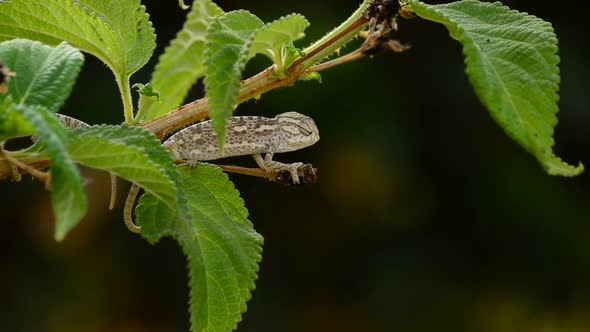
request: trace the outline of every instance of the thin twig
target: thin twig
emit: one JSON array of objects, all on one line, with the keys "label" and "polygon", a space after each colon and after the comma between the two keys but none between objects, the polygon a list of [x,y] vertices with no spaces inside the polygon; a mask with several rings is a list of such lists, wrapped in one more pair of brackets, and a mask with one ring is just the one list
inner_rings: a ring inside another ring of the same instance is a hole
[{"label": "thin twig", "polygon": [[43,172],[36,169],[36,168],[22,162],[17,159],[13,158],[9,153],[9,152],[5,150],[3,146],[0,145],[0,155],[5,158],[7,162],[23,170],[31,175],[36,178],[48,184],[50,180],[50,176],[48,172]]},{"label": "thin twig", "polygon": [[360,59],[366,56],[361,48],[359,48],[352,52],[338,58],[322,63],[313,66],[308,69],[307,72],[317,72],[321,71],[352,61]]},{"label": "thin twig", "polygon": [[215,165],[225,170],[223,171],[234,173],[250,176],[259,177],[268,179],[272,181],[276,180],[276,173],[272,172],[268,172],[261,168],[250,168],[238,166],[230,165]]}]

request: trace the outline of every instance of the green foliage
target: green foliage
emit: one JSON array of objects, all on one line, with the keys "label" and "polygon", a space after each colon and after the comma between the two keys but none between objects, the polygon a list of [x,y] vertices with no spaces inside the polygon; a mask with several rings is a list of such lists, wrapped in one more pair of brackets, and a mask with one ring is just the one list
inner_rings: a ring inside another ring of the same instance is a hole
[{"label": "green foliage", "polygon": [[281,73],[288,67],[295,58],[291,55],[296,53],[301,54],[297,52],[287,53],[290,55],[285,57],[283,51],[284,45],[293,45],[292,42],[303,38],[305,35],[304,31],[310,24],[305,17],[299,14],[292,14],[281,18],[264,26],[255,33],[250,50],[250,58],[257,54],[262,54],[270,58],[277,66],[276,72]]},{"label": "green foliage", "polygon": [[39,138],[39,142],[43,144],[52,162],[50,170],[51,177],[50,184],[51,198],[56,224],[55,237],[60,242],[65,236],[80,220],[85,215],[87,208],[86,198],[82,187],[80,174],[67,152],[67,137],[64,129],[59,120],[54,117],[52,112],[39,105],[32,106],[21,104],[10,107],[7,112],[14,112],[22,117],[21,121],[25,121],[30,124]]},{"label": "green foliage", "polygon": [[19,113],[14,111],[15,110],[10,111],[14,106],[9,100],[5,100],[5,102],[0,104],[0,143],[12,138],[25,136],[32,135],[35,131],[34,127]]},{"label": "green foliage", "polygon": [[96,56],[107,64],[117,77],[131,75],[146,63],[155,47],[155,35],[152,27],[145,12],[145,7],[140,5],[140,0],[81,0],[74,2],[70,0],[49,0],[45,1],[31,0],[14,0],[9,2],[0,2],[0,40],[23,38],[40,41],[46,44],[53,45],[66,41],[75,47]]},{"label": "green foliage", "polygon": [[79,222],[86,212],[86,198],[82,188],[80,175],[67,152],[67,138],[64,127],[53,115],[63,104],[70,92],[83,62],[83,57],[81,53],[64,42],[54,48],[29,40],[13,40],[0,43],[0,61],[17,74],[8,83],[8,95],[0,95],[0,103],[5,104],[6,110],[0,114],[0,140],[4,141],[9,138],[33,134],[37,135],[51,161],[51,179],[50,183],[51,197],[56,223],[55,238],[60,241]]},{"label": "green foliage", "polygon": [[69,139],[69,153],[76,162],[91,167],[106,170],[141,186],[171,207],[177,208],[177,175],[170,156],[153,134],[146,130],[138,127],[102,125],[71,131]]},{"label": "green foliage", "polygon": [[8,84],[9,94],[0,96],[0,104],[6,96],[12,97],[12,101],[19,104],[42,105],[53,112],[57,112],[69,95],[84,60],[83,56],[79,51],[65,43],[60,43],[56,48],[43,45],[41,43],[23,39],[17,39],[0,43],[0,62],[18,74],[14,79],[10,80]]},{"label": "green foliage", "polygon": [[284,46],[305,36],[304,31],[310,23],[301,15],[295,13],[265,25],[259,18],[245,10],[237,10],[214,19],[207,33],[207,48],[205,64],[205,88],[209,103],[209,111],[220,149],[223,149],[226,124],[236,106],[240,87],[241,73],[246,63],[257,54],[263,54],[269,57],[277,66],[277,76],[283,76],[283,71],[295,58],[292,53],[285,57]]},{"label": "green foliage", "polygon": [[133,108],[130,94],[129,77],[148,61],[155,47],[155,34],[144,6],[140,5],[140,0],[81,0],[74,2],[70,0],[15,0],[7,2],[0,2],[0,41],[9,39],[20,38],[35,40],[51,45],[56,45],[65,40],[75,47],[99,58],[113,71],[122,97],[124,112],[127,121],[131,122],[133,117]]},{"label": "green foliage", "polygon": [[460,1],[442,5],[428,5],[415,0],[409,0],[410,8],[420,17],[444,24],[449,30],[450,34],[462,44],[467,68],[467,74],[477,94],[494,119],[506,132],[512,138],[537,158],[550,175],[576,176],[583,171],[583,165],[573,167],[562,161],[554,155],[552,148],[554,144],[553,129],[556,124],[559,76],[557,40],[551,24],[533,16],[515,11],[503,6],[499,3],[487,3],[471,0]]},{"label": "green foliage", "polygon": [[203,59],[206,45],[205,35],[212,19],[223,14],[222,10],[210,0],[195,0],[182,29],[160,57],[150,84],[161,93],[160,104],[148,98],[140,97],[139,112],[146,117],[139,116],[142,121],[152,120],[176,108],[183,101],[192,85],[204,75]]},{"label": "green foliage", "polygon": [[155,90],[151,84],[150,83],[144,84],[140,83],[136,83],[131,87],[136,89],[136,90],[142,97],[146,97],[159,102],[160,100],[160,95],[159,91]]},{"label": "green foliage", "polygon": [[150,242],[158,241],[162,236],[171,236],[180,243],[189,260],[191,321],[193,331],[229,331],[235,329],[244,311],[256,278],[261,255],[262,237],[256,233],[247,218],[248,213],[238,192],[225,174],[217,167],[207,164],[200,163],[195,168],[179,167],[188,202],[188,206],[192,216],[190,220],[180,220],[175,217],[175,211],[165,206],[151,195],[147,194],[142,196],[136,210],[137,222],[142,228],[142,235]]},{"label": "green foliage", "polygon": [[219,147],[222,149],[225,138],[225,126],[236,105],[240,85],[241,73],[250,57],[249,49],[254,33],[265,25],[262,21],[250,12],[243,10],[230,12],[213,20],[207,33],[207,42],[205,78],[205,88],[209,104],[209,112],[217,137]]}]

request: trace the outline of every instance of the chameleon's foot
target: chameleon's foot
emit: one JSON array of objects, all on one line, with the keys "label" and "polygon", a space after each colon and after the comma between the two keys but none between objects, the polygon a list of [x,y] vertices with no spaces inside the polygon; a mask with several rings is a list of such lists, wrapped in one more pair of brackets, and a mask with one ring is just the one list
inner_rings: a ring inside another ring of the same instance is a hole
[{"label": "chameleon's foot", "polygon": [[303,166],[304,164],[300,162],[293,163],[289,164],[286,164],[274,161],[265,161],[265,170],[268,172],[275,172],[277,173],[283,171],[288,171],[294,184],[300,184],[298,172],[299,167]]}]

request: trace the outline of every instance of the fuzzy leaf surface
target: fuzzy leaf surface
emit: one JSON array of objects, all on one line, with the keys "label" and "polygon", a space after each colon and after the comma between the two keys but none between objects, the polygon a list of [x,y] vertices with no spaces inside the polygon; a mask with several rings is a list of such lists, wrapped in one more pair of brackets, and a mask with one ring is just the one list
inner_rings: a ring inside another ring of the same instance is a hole
[{"label": "fuzzy leaf surface", "polygon": [[257,54],[262,54],[268,57],[275,63],[280,66],[281,69],[289,65],[288,63],[283,63],[281,50],[285,44],[301,39],[305,36],[304,31],[310,24],[306,18],[299,14],[292,14],[267,24],[255,33],[250,50],[251,57]]},{"label": "fuzzy leaf surface", "polygon": [[206,33],[212,19],[223,14],[222,10],[210,0],[195,0],[185,22],[183,27],[161,56],[154,72],[150,84],[161,94],[160,103],[144,96],[140,96],[140,112],[146,114],[142,121],[149,121],[169,112],[181,104],[189,91],[196,81],[204,75],[204,67],[203,60],[206,44]]},{"label": "fuzzy leaf surface", "polygon": [[149,242],[154,242],[165,236],[170,236],[178,241],[189,261],[190,287],[190,307],[192,331],[232,331],[239,321],[254,288],[254,282],[257,277],[258,263],[261,259],[262,237],[254,231],[252,224],[247,218],[248,213],[238,192],[225,174],[218,168],[209,164],[199,163],[194,169],[184,166],[179,167],[190,211],[192,218],[184,221],[177,218],[175,212],[147,193],[142,196],[136,209],[136,221],[142,228],[142,234]]},{"label": "fuzzy leaf surface", "polygon": [[416,0],[408,0],[411,10],[422,18],[443,24],[449,31],[451,36],[462,43],[468,77],[476,93],[495,121],[504,129],[507,134],[535,157],[550,175],[575,176],[583,171],[583,164],[575,167],[564,162],[553,154],[553,129],[557,124],[559,76],[557,39],[550,23],[531,15],[512,10],[498,3],[489,3],[471,0],[459,1],[441,5],[428,5]]},{"label": "fuzzy leaf surface", "polygon": [[77,1],[67,0],[13,0],[6,2],[0,2],[0,40],[23,38],[39,41],[53,46],[66,41],[76,48],[94,55],[103,61],[114,72],[116,77],[127,77],[143,66],[150,57],[155,47],[155,34],[149,18],[139,0],[81,0]]},{"label": "fuzzy leaf surface", "polygon": [[35,133],[39,138],[39,142],[43,145],[51,161],[50,173],[51,177],[50,186],[51,200],[55,218],[55,239],[61,241],[72,228],[76,226],[87,211],[87,201],[82,186],[81,178],[78,170],[68,153],[68,144],[65,129],[51,111],[42,106],[36,105],[32,106],[20,104],[15,104],[7,110],[7,113],[17,114],[33,128]]},{"label": "fuzzy leaf surface", "polygon": [[217,138],[220,149],[222,149],[225,137],[225,131],[226,123],[232,115],[232,111],[236,106],[241,77],[241,73],[251,56],[249,51],[252,39],[256,31],[265,25],[256,15],[244,10],[237,10],[225,14],[213,20],[207,33],[207,47],[205,67],[205,91],[208,98],[209,112]]},{"label": "fuzzy leaf surface", "polygon": [[169,206],[178,207],[178,194],[177,181],[178,175],[169,154],[151,132],[138,127],[101,125],[87,128],[73,130],[69,130],[69,152],[73,160],[81,164],[91,167],[106,170],[123,178],[139,185]]},{"label": "fuzzy leaf surface", "polygon": [[8,96],[12,97],[12,102],[20,104],[41,105],[53,112],[57,112],[63,104],[70,93],[84,61],[82,53],[64,42],[55,47],[46,46],[39,42],[23,39],[16,39],[0,43],[0,62],[11,69],[16,75],[8,83],[8,95],[0,95],[0,103]]}]

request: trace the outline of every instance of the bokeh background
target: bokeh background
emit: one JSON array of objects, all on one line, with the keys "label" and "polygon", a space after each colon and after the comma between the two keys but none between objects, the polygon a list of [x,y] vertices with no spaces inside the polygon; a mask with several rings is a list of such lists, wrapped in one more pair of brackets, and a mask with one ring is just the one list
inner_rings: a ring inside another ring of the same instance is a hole
[{"label": "bokeh background", "polygon": [[[289,332],[440,331],[590,331],[590,179],[588,173],[572,179],[548,176],[537,162],[506,136],[482,107],[465,77],[460,45],[449,37],[443,26],[417,19],[400,22],[400,40],[414,44],[410,51],[400,54],[381,54],[323,72],[323,83],[307,82],[265,94],[260,101],[242,104],[236,113],[272,116],[288,110],[312,115],[321,130],[321,142],[307,149],[279,156],[277,160],[312,162],[319,170],[319,184],[293,189],[245,176],[229,175],[243,196],[256,230],[266,238],[257,287],[237,331],[284,331]],[[189,331],[187,274],[185,258],[176,243],[168,238],[153,246],[125,229],[121,218],[126,185],[121,182],[117,209],[108,212],[108,174],[84,168],[90,205],[87,217],[61,244],[53,241],[53,218],[48,195],[40,183],[25,178],[21,184],[0,182],[0,216],[2,231],[0,246],[0,331],[94,332]],[[590,166],[590,123],[588,81],[590,74],[586,10],[565,9],[556,1],[506,0],[504,4],[552,22],[559,38],[562,76],[559,124],[555,131],[556,153],[566,161]],[[111,73],[97,59],[87,56],[83,71],[63,112],[88,122],[115,124],[123,121],[119,98]],[[289,1],[219,1],[224,10],[247,8],[267,22],[295,11],[306,16],[312,24],[301,47],[324,34],[355,10],[359,0]],[[148,82],[156,58],[181,26],[185,15],[173,1],[145,0],[157,32],[159,45],[151,62],[132,78],[137,82]],[[268,64],[257,58],[247,69],[248,76]],[[195,99],[203,95],[199,85],[190,93]],[[231,162],[253,165],[247,156]]]}]

